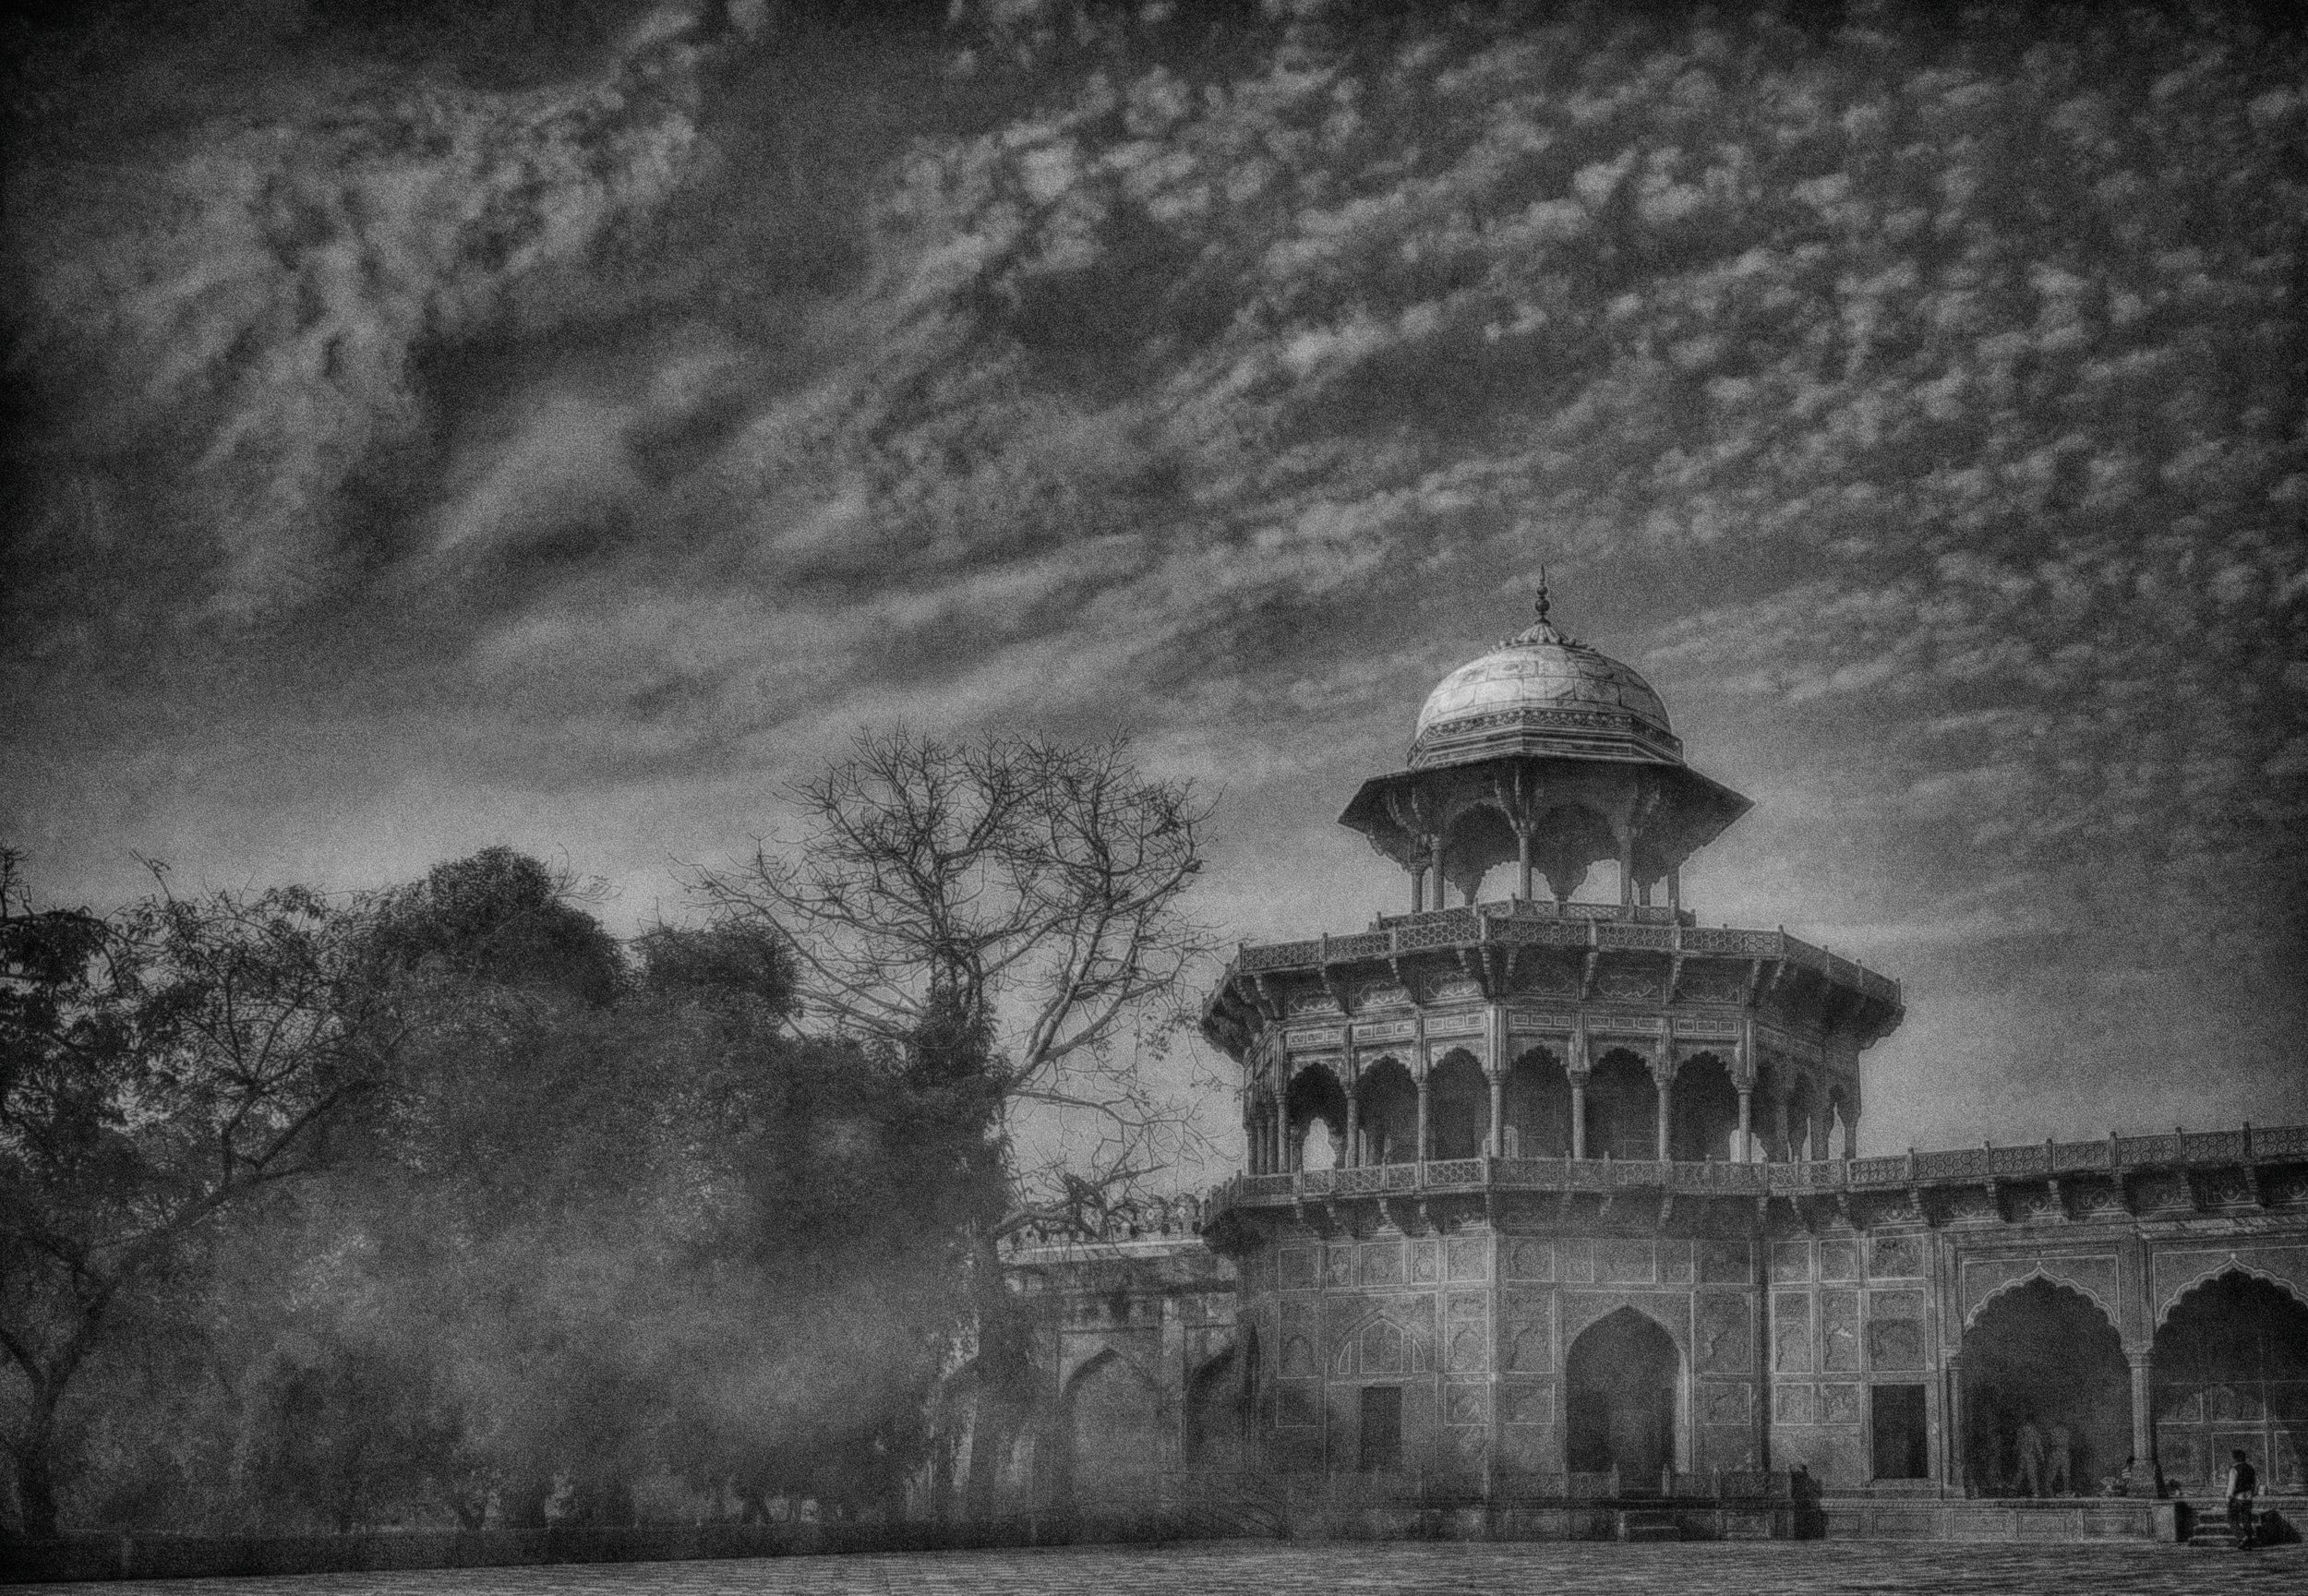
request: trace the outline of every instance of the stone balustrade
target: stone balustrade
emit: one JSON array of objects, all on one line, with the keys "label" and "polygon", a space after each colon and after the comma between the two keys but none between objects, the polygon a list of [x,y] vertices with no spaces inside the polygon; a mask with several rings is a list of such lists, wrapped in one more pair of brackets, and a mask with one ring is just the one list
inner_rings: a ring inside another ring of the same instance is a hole
[{"label": "stone balustrade", "polygon": [[1231,1208],[1397,1194],[1448,1194],[1496,1192],[1598,1193],[1636,1189],[1695,1196],[1798,1197],[2003,1180],[2029,1181],[2086,1174],[2114,1175],[2161,1169],[2217,1168],[2255,1163],[2308,1161],[2308,1125],[2246,1127],[2240,1129],[1934,1151],[1859,1158],[1792,1162],[1664,1162],[1645,1160],[1478,1158],[1234,1177],[1210,1194],[1204,1222]]}]

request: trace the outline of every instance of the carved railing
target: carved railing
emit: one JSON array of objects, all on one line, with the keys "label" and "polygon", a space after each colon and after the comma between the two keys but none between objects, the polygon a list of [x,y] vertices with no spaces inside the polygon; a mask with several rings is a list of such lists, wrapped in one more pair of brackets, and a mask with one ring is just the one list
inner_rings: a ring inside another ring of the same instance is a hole
[{"label": "carved railing", "polygon": [[1448,909],[1383,920],[1378,928],[1364,933],[1250,945],[1241,948],[1226,975],[1321,966],[1338,962],[1385,959],[1413,952],[1488,942],[1753,958],[1779,961],[1813,970],[1837,985],[1858,990],[1895,1007],[1902,999],[1898,982],[1779,930],[1713,929],[1619,918],[1623,912],[1605,906],[1569,906],[1598,909],[1594,917],[1538,918],[1493,906]]},{"label": "carved railing", "polygon": [[1861,1158],[1794,1162],[1664,1162],[1633,1159],[1489,1157],[1372,1165],[1294,1173],[1238,1175],[1211,1194],[1209,1212],[1235,1205],[1262,1205],[1391,1193],[1473,1191],[1598,1192],[1653,1190],[1699,1196],[1799,1196],[2001,1180],[2041,1180],[2091,1172],[2105,1174],[2155,1168],[2229,1167],[2255,1162],[2308,1160],[2308,1124],[2210,1132],[1918,1152]]}]

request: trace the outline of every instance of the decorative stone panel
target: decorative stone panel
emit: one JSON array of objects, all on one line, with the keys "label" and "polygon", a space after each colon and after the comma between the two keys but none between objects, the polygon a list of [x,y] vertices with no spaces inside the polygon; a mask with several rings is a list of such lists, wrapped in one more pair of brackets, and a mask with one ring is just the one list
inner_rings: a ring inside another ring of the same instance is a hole
[{"label": "decorative stone panel", "polygon": [[1430,1239],[1419,1239],[1412,1242],[1411,1277],[1412,1283],[1428,1284],[1436,1282],[1439,1278],[1439,1250],[1436,1242]]},{"label": "decorative stone panel", "polygon": [[1855,1237],[1821,1240],[1817,1246],[1820,1278],[1824,1280],[1840,1281],[1857,1280],[1859,1277],[1859,1242]]},{"label": "decorative stone panel", "polygon": [[1808,1425],[1813,1422],[1813,1387],[1805,1382],[1774,1386],[1773,1396],[1773,1416],[1774,1422],[1784,1425]]},{"label": "decorative stone panel", "polygon": [[1447,1278],[1453,1281],[1485,1279],[1488,1275],[1489,1238],[1482,1236],[1453,1236],[1446,1242],[1446,1263]]},{"label": "decorative stone panel", "polygon": [[1811,1368],[1811,1348],[1809,1296],[1803,1293],[1785,1292],[1776,1294],[1773,1300],[1773,1370],[1784,1372],[1806,1372]]},{"label": "decorative stone panel", "polygon": [[1502,1242],[1503,1273],[1509,1280],[1549,1281],[1555,1278],[1555,1248],[1551,1242],[1531,1237],[1509,1237]]},{"label": "decorative stone panel", "polygon": [[1751,1308],[1748,1296],[1712,1292],[1701,1294],[1698,1301],[1696,1364],[1701,1373],[1746,1374],[1752,1370]]},{"label": "decorative stone panel", "polygon": [[1487,1386],[1480,1381],[1454,1381],[1446,1382],[1443,1408],[1444,1423],[1450,1425],[1484,1425],[1489,1422],[1489,1394]]},{"label": "decorative stone panel", "polygon": [[1545,1374],[1553,1371],[1552,1343],[1548,1298],[1542,1293],[1509,1293],[1506,1318],[1502,1333],[1505,1339],[1504,1367],[1512,1373]]},{"label": "decorative stone panel", "polygon": [[1807,1281],[1811,1278],[1811,1251],[1809,1242],[1801,1241],[1773,1242],[1771,1256],[1771,1278],[1774,1283]]},{"label": "decorative stone panel", "polygon": [[1697,1242],[1699,1279],[1703,1283],[1748,1283],[1751,1277],[1751,1254],[1749,1243],[1743,1241],[1707,1240]]},{"label": "decorative stone panel", "polygon": [[1312,1290],[1317,1285],[1316,1250],[1307,1247],[1286,1247],[1279,1250],[1277,1256],[1277,1287],[1281,1290]]},{"label": "decorative stone panel", "polygon": [[1595,1278],[1593,1242],[1583,1239],[1568,1239],[1560,1243],[1560,1278],[1567,1282],[1581,1283],[1593,1282]]},{"label": "decorative stone panel", "polygon": [[1554,1392],[1551,1385],[1510,1383],[1500,1387],[1503,1421],[1511,1425],[1545,1425],[1554,1422]]},{"label": "decorative stone panel", "polygon": [[1874,1235],[1870,1240],[1870,1277],[1885,1278],[1919,1278],[1925,1275],[1925,1237],[1912,1234],[1891,1233]]},{"label": "decorative stone panel", "polygon": [[1389,1240],[1364,1243],[1358,1249],[1361,1257],[1363,1284],[1366,1287],[1400,1286],[1405,1282],[1404,1243],[1400,1241]]},{"label": "decorative stone panel", "polygon": [[1832,1290],[1820,1294],[1820,1336],[1821,1369],[1830,1372],[1857,1372],[1860,1367],[1860,1302],[1857,1291]]},{"label": "decorative stone panel", "polygon": [[1656,1278],[1653,1243],[1648,1240],[1610,1239],[1595,1242],[1594,1255],[1597,1280],[1605,1283],[1629,1284],[1650,1284]]},{"label": "decorative stone panel", "polygon": [[1856,1425],[1860,1422],[1862,1386],[1855,1384],[1826,1384],[1819,1387],[1818,1422],[1832,1425]]},{"label": "decorative stone panel", "polygon": [[1702,1424],[1746,1424],[1751,1422],[1753,1386],[1746,1383],[1703,1382],[1699,1386],[1700,1419]]},{"label": "decorative stone panel", "polygon": [[1352,1285],[1353,1248],[1350,1245],[1334,1245],[1326,1249],[1324,1284],[1327,1289],[1350,1289]]}]

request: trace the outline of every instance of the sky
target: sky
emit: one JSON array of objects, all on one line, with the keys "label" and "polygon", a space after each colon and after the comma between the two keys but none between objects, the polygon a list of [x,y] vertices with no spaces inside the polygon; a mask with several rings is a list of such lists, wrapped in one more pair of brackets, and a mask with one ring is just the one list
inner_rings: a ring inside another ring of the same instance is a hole
[{"label": "sky", "polygon": [[619,930],[685,914],[679,867],[734,860],[786,820],[779,794],[872,727],[1129,737],[1145,769],[1199,783],[1217,805],[1194,909],[1230,943],[1354,929],[1406,905],[1405,881],[1335,818],[1362,778],[1401,766],[1419,703],[1442,675],[1521,628],[1544,562],[1559,626],[1638,668],[1663,695],[1690,762],[1756,804],[1684,871],[1701,921],[1784,927],[1905,982],[1906,1022],[1864,1057],[1863,1152],[2308,1120],[2308,41],[2284,7],[1238,4],[357,4],[353,0],[99,1],[7,23],[0,820],[47,900],[106,905],[139,892],[151,857],[182,886],[382,885],[500,841],[604,880]]}]

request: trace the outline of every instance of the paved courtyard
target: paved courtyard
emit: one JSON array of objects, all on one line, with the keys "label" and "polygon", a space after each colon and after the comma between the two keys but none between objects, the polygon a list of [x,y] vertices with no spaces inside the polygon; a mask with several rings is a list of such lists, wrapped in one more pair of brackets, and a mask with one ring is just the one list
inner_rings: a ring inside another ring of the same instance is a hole
[{"label": "paved courtyard", "polygon": [[851,1555],[603,1566],[559,1566],[396,1573],[15,1587],[18,1590],[114,1596],[202,1596],[242,1590],[268,1596],[1010,1596],[1014,1593],[1087,1592],[1100,1596],[1324,1596],[1346,1590],[1448,1594],[1545,1591],[1548,1596],[1633,1592],[1654,1596],[1718,1591],[1744,1596],[1821,1596],[1825,1593],[1946,1591],[2037,1596],[2106,1596],[2117,1592],[2298,1592],[2308,1589],[2308,1546],[2229,1554],[2166,1545],[1963,1546],[1845,1542],[1619,1545],[1586,1543],[1206,1543],[1185,1545]]}]

